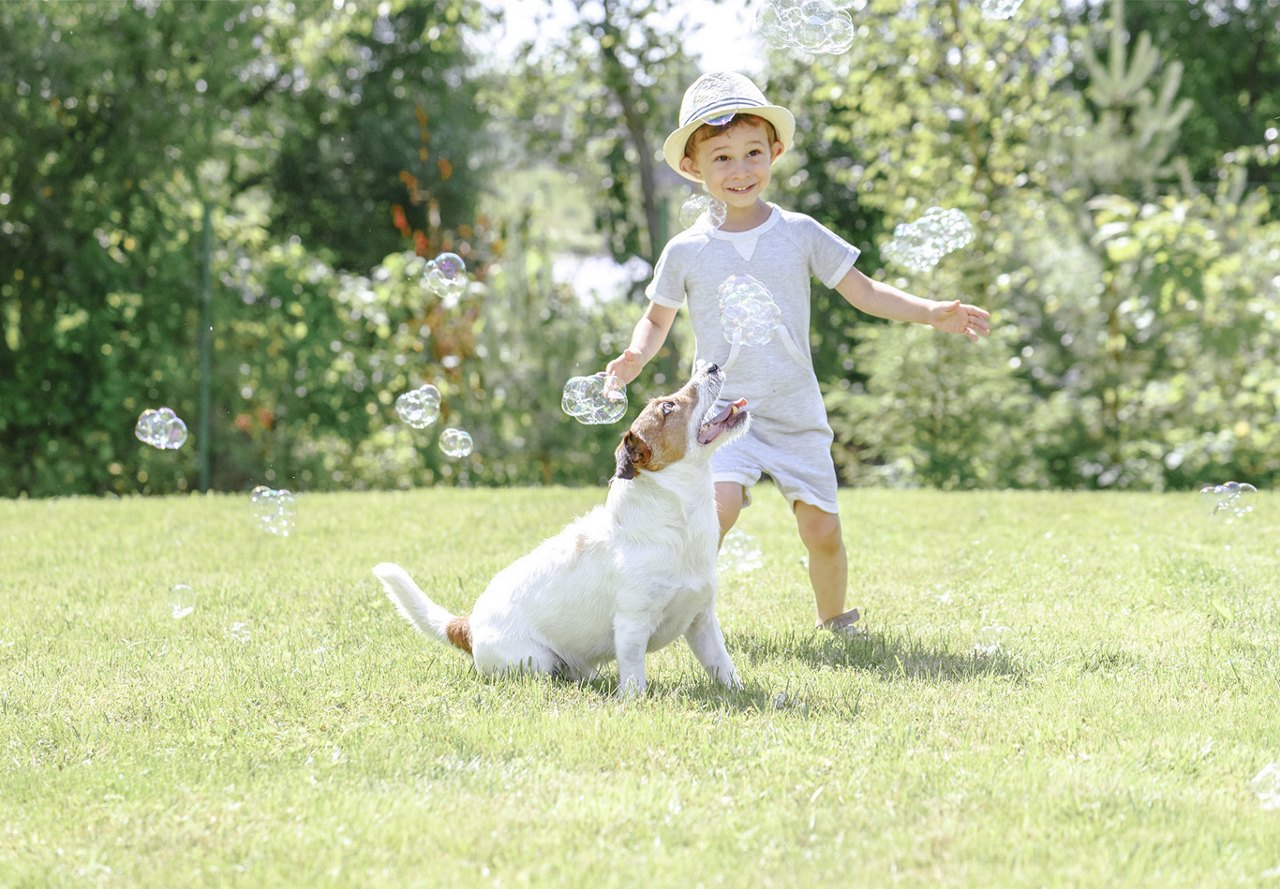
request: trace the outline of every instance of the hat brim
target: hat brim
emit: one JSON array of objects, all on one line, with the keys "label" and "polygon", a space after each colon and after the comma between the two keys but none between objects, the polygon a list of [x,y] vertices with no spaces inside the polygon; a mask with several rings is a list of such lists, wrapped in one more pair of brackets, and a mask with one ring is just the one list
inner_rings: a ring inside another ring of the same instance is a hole
[{"label": "hat brim", "polygon": [[[780,106],[772,105],[744,105],[725,109],[717,109],[716,116],[721,117],[731,114],[748,114],[757,116],[771,123],[784,152],[790,148],[794,137],[795,127],[795,119],[789,110]],[[701,182],[701,179],[686,172],[680,166],[689,139],[695,131],[706,122],[702,119],[695,119],[671,133],[666,139],[663,146],[663,155],[668,165],[681,176],[691,181]]]}]

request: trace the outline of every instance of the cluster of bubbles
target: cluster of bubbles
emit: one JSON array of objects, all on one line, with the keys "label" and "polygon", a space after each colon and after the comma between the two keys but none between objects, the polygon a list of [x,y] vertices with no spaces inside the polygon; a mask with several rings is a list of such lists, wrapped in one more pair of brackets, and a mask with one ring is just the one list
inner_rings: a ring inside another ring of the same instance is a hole
[{"label": "cluster of bubbles", "polygon": [[725,221],[727,208],[724,203],[707,195],[695,194],[687,198],[682,205],[679,212],[679,223],[684,228],[690,228],[705,218],[707,225],[712,228],[719,228]]},{"label": "cluster of bubbles", "polygon": [[718,289],[718,295],[724,335],[729,342],[752,346],[762,346],[771,341],[775,330],[782,320],[781,312],[768,289],[759,281],[750,275],[736,274],[726,279]]},{"label": "cluster of bubbles", "polygon": [[[436,422],[440,414],[441,395],[438,389],[430,384],[425,384],[417,388],[401,394],[396,400],[395,405],[396,412],[403,422],[415,429],[425,429]],[[455,428],[447,428],[440,434],[439,445],[443,453],[450,457],[457,458],[469,456],[472,452],[474,446],[472,436],[466,431]]]},{"label": "cluster of bubbles", "polygon": [[254,488],[250,495],[250,506],[257,527],[264,532],[284,537],[290,536],[296,517],[296,501],[294,495],[287,489],[275,490],[263,484]]},{"label": "cluster of bubbles", "polygon": [[857,0],[763,0],[757,15],[757,26],[760,34],[770,46],[812,54],[840,54],[848,51],[854,42],[855,28],[850,14],[846,11]]},{"label": "cluster of bubbles", "polygon": [[918,273],[926,273],[932,270],[943,256],[969,244],[974,239],[974,229],[964,213],[958,210],[931,207],[918,219],[912,222],[899,224],[895,227],[893,236],[882,252],[883,257],[888,261]]},{"label": "cluster of bubbles", "polygon": [[1273,810],[1280,809],[1280,762],[1270,762],[1250,781],[1250,787],[1258,798],[1260,807],[1265,810]]},{"label": "cluster of bubbles", "polygon": [[433,385],[425,384],[418,388],[404,393],[396,399],[395,410],[402,421],[416,429],[424,429],[436,422],[439,415],[441,398],[439,390]]},{"label": "cluster of bubbles", "polygon": [[169,407],[144,410],[137,420],[134,432],[136,438],[142,442],[158,449],[171,450],[181,448],[186,441],[188,432],[185,422]]},{"label": "cluster of bubbles", "polygon": [[473,450],[473,439],[469,433],[460,429],[450,427],[443,430],[440,436],[439,443],[441,449],[448,457],[459,458],[469,456]]},{"label": "cluster of bubbles", "polygon": [[625,386],[617,376],[603,372],[588,376],[572,377],[563,388],[561,406],[564,413],[585,425],[596,425],[613,423],[622,417],[627,409],[627,399]]},{"label": "cluster of bubbles", "polygon": [[983,17],[992,20],[1008,20],[1015,14],[1022,4],[1023,0],[980,0],[979,7]]},{"label": "cluster of bubbles", "polygon": [[431,294],[446,299],[457,299],[465,292],[468,284],[468,277],[464,260],[454,253],[445,252],[424,264],[423,275],[424,286]]},{"label": "cluster of bubbles", "polygon": [[763,565],[763,558],[761,548],[754,537],[734,527],[723,539],[717,561],[718,570],[723,573],[749,573],[760,569]]},{"label": "cluster of bubbles", "polygon": [[1227,522],[1242,518],[1253,509],[1252,495],[1257,493],[1257,488],[1251,484],[1228,481],[1222,484],[1203,486],[1199,492],[1203,501],[1211,503],[1210,516],[1224,515]]}]

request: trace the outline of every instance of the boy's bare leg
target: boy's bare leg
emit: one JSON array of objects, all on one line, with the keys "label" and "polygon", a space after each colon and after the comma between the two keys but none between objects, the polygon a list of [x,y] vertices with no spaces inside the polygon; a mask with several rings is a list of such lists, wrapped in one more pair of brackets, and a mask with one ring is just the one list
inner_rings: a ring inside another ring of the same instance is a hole
[{"label": "boy's bare leg", "polygon": [[724,538],[734,525],[741,511],[744,500],[744,490],[742,485],[735,482],[717,482],[715,486],[715,499],[720,531],[720,545]]},{"label": "boy's bare leg", "polygon": [[800,536],[809,553],[809,576],[814,591],[819,621],[823,623],[844,613],[848,575],[848,562],[842,536],[839,516],[797,500],[794,509]]}]

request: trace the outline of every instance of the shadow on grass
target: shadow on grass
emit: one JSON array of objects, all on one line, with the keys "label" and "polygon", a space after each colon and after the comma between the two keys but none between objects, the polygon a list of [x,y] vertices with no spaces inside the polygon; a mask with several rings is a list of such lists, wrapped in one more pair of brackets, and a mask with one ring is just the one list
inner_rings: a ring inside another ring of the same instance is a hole
[{"label": "shadow on grass", "polygon": [[728,648],[740,664],[758,664],[782,660],[801,660],[816,668],[851,669],[873,672],[889,680],[899,679],[917,681],[962,681],[981,676],[998,676],[1020,681],[1025,679],[1023,668],[1002,651],[979,655],[975,652],[961,653],[934,647],[910,636],[871,632],[859,636],[841,637],[829,632],[792,632],[779,635],[735,634],[728,639]]}]

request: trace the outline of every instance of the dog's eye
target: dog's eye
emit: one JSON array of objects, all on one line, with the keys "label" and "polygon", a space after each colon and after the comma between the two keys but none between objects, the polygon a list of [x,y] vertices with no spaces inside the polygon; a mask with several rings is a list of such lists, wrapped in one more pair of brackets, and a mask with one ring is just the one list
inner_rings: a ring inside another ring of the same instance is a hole
[{"label": "dog's eye", "polygon": [[670,414],[676,407],[675,403],[671,401],[666,401],[661,403],[660,407],[664,416]]}]

